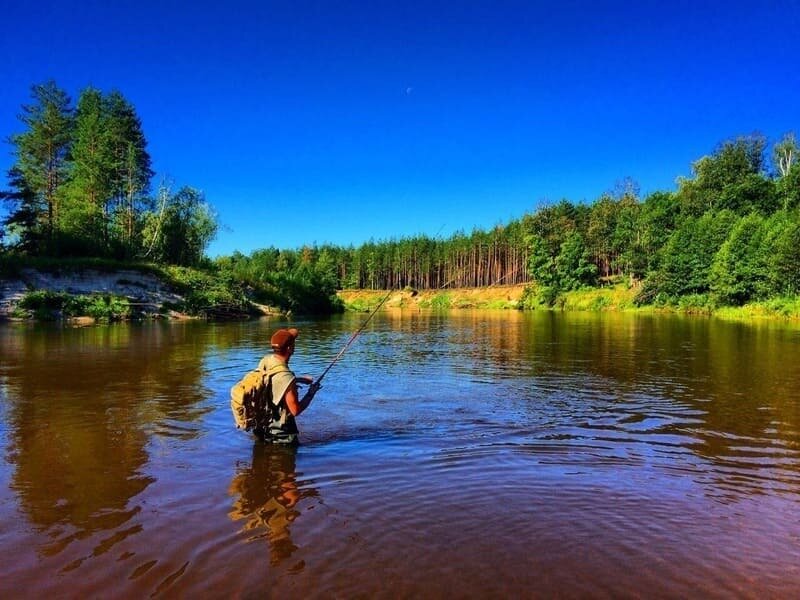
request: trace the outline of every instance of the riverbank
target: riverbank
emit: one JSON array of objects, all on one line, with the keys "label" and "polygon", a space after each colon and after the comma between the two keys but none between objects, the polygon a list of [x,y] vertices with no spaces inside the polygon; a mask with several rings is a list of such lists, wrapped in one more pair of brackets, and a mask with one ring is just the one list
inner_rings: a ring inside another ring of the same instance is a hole
[{"label": "riverbank", "polygon": [[[184,269],[173,272],[151,268],[69,268],[62,264],[58,269],[26,267],[0,276],[0,319],[66,320],[78,324],[90,324],[98,321],[135,319],[240,318],[280,313],[278,309],[238,296],[211,274]],[[705,315],[731,320],[776,319],[800,320],[800,298],[777,298],[740,307],[717,307],[705,296],[684,297],[673,305],[636,305],[635,300],[638,289],[621,282],[603,287],[566,292],[558,295],[553,306],[532,303],[526,298],[526,285],[496,286],[473,288],[418,290],[407,288],[397,291],[349,289],[338,291],[337,295],[347,310],[361,312],[372,310],[389,294],[384,306],[391,308],[442,309],[519,309],[577,311],[625,311]]]},{"label": "riverbank", "polygon": [[450,308],[511,309],[518,309],[526,286],[517,284],[514,286],[494,286],[482,288],[465,288],[441,290],[416,290],[409,288],[394,291],[380,290],[347,289],[337,292],[338,297],[344,302],[346,310],[357,311],[370,311],[389,294],[384,306],[391,308],[437,308],[446,309]]},{"label": "riverbank", "polygon": [[0,274],[0,320],[62,320],[81,325],[90,324],[99,321],[157,319],[224,318],[241,318],[276,313],[276,309],[243,297],[242,293],[212,275],[197,270],[173,267],[163,268],[144,265],[118,268],[100,263],[95,267],[72,265],[65,261],[56,265],[35,267],[28,266],[6,270]]},{"label": "riverbank", "polygon": [[[711,316],[729,320],[776,319],[800,320],[800,297],[777,298],[761,302],[752,303],[739,307],[715,306],[705,297],[686,297],[674,305],[649,305],[639,306],[634,302],[639,289],[621,283],[604,287],[565,292],[559,295],[553,307],[538,305],[532,310],[587,311],[627,311],[647,313],[672,313]],[[441,290],[400,290],[391,292],[385,306],[398,308],[479,309],[522,309],[525,296],[526,285]],[[338,294],[348,311],[370,311],[387,295],[387,290],[342,290]]]}]

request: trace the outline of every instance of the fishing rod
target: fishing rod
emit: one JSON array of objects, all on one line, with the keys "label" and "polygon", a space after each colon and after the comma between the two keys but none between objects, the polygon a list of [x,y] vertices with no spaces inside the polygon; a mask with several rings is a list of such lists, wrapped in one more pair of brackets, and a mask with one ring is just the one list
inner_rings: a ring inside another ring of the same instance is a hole
[{"label": "fishing rod", "polygon": [[348,341],[318,378],[314,380],[313,386],[319,387],[320,384],[323,378],[339,359],[343,356],[345,352],[365,328],[372,318],[389,297],[393,290],[390,290],[386,295],[372,311],[360,327],[356,330]]}]

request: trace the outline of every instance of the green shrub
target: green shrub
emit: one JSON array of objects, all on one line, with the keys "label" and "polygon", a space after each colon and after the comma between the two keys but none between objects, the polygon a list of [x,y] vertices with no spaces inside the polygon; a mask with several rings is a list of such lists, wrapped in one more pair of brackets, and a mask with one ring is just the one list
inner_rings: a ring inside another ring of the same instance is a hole
[{"label": "green shrub", "polygon": [[373,308],[367,300],[360,298],[358,298],[345,305],[346,310],[354,312],[371,312],[372,308]]},{"label": "green shrub", "polygon": [[524,290],[519,302],[519,307],[524,310],[533,310],[539,308],[547,308],[555,306],[559,298],[559,289],[555,286],[538,286],[534,287],[529,285]]},{"label": "green shrub", "polygon": [[438,309],[449,309],[452,305],[451,298],[449,294],[438,294],[431,299],[430,304],[431,308]]},{"label": "green shrub", "polygon": [[70,317],[89,316],[102,321],[111,321],[123,319],[130,316],[130,305],[127,298],[100,294],[74,296],[66,293],[39,290],[27,293],[20,301],[17,308],[14,312],[14,316],[20,318],[30,317],[44,321],[54,320],[60,317]]},{"label": "green shrub", "polygon": [[130,304],[127,298],[108,295],[78,295],[67,299],[62,308],[62,312],[65,317],[70,317],[89,316],[99,321],[113,321],[125,319],[130,316],[131,309]]},{"label": "green shrub", "polygon": [[771,311],[785,317],[791,317],[795,318],[800,317],[800,296],[788,297],[783,297],[773,298],[763,304]]},{"label": "green shrub", "polygon": [[597,296],[592,298],[589,304],[588,309],[594,311],[599,311],[610,306],[611,305],[611,301],[610,297],[606,296]]},{"label": "green shrub", "polygon": [[419,307],[423,308],[444,309],[449,309],[452,307],[452,303],[450,295],[446,293],[434,295],[430,300],[421,300],[419,303]]},{"label": "green shrub", "polygon": [[690,295],[681,296],[678,300],[678,310],[691,314],[710,314],[716,306],[711,297],[707,294],[688,294]]},{"label": "green shrub", "polygon": [[64,293],[59,293],[42,290],[27,292],[19,302],[19,307],[25,309],[33,311],[42,310],[60,310],[69,295]]},{"label": "green shrub", "polygon": [[200,315],[222,306],[233,307],[244,312],[248,310],[249,304],[242,284],[234,282],[232,278],[220,273],[207,272],[202,270],[184,267],[171,266],[164,269],[168,276],[170,284],[183,296],[183,302],[165,304],[164,308],[178,311],[191,315]]},{"label": "green shrub", "polygon": [[493,300],[488,302],[480,308],[493,309],[509,309],[518,308],[517,302],[510,300]]}]

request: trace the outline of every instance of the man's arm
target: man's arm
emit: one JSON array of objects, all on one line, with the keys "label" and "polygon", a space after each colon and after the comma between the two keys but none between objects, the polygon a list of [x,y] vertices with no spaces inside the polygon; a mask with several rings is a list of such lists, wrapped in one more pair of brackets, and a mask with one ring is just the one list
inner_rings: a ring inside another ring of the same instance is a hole
[{"label": "man's arm", "polygon": [[293,381],[287,389],[284,397],[285,397],[287,407],[291,414],[296,417],[306,410],[312,401],[315,394],[320,387],[319,384],[311,383],[310,387],[303,398],[299,399],[298,391],[296,383]]}]

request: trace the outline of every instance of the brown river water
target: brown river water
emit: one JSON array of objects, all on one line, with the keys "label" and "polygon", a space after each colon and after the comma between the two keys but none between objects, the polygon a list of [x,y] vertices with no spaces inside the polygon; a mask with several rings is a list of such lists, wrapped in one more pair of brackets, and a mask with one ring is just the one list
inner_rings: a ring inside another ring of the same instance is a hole
[{"label": "brown river water", "polygon": [[[232,428],[228,388],[265,353],[271,331],[286,321],[265,320],[242,323],[155,323],[77,328],[11,324],[0,325],[0,598],[166,597],[425,598],[796,598],[800,592],[800,324],[741,324],[703,318],[654,315],[390,310],[377,315],[330,373],[311,408],[299,420],[303,443],[295,453],[271,448]],[[292,321],[302,331],[292,366],[297,373],[319,374],[366,317],[349,314],[328,319]]]}]

